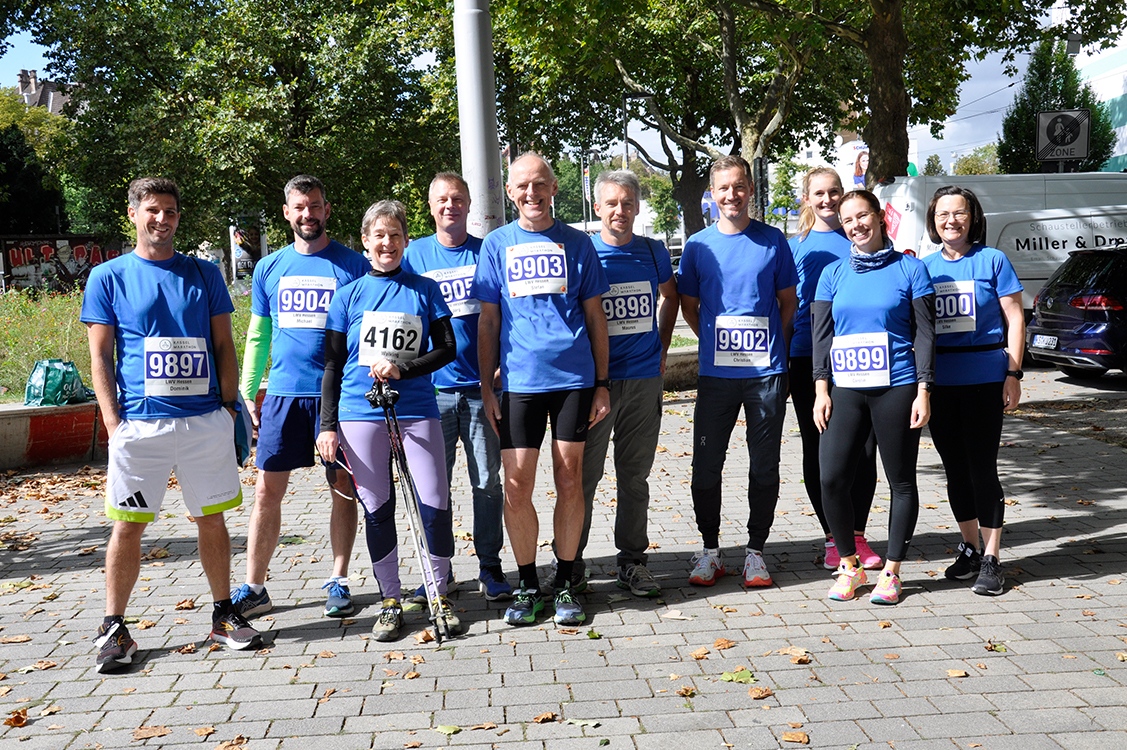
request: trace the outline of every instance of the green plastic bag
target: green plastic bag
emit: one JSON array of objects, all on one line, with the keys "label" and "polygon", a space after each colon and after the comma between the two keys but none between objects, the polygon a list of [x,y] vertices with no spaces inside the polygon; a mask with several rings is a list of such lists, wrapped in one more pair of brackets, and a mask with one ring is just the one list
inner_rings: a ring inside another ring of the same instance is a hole
[{"label": "green plastic bag", "polygon": [[89,400],[89,394],[82,381],[81,376],[74,362],[66,362],[58,359],[38,360],[27,382],[25,390],[25,406],[48,406],[83,403]]}]

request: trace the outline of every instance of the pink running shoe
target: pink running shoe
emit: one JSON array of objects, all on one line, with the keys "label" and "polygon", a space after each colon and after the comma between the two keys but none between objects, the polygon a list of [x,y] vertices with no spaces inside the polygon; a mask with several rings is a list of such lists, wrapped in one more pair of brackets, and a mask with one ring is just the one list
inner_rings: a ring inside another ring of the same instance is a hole
[{"label": "pink running shoe", "polygon": [[882,566],[882,558],[874,552],[863,535],[855,535],[855,546],[859,564],[864,568],[870,570],[880,569]]},{"label": "pink running shoe", "polygon": [[840,555],[837,550],[835,542],[828,539],[825,543],[825,554],[823,564],[824,568],[828,570],[836,570],[840,565]]},{"label": "pink running shoe", "polygon": [[900,579],[897,575],[887,571],[882,571],[874,588],[869,601],[874,604],[889,605],[894,605],[898,603],[902,589]]},{"label": "pink running shoe", "polygon": [[846,601],[853,599],[857,589],[867,583],[867,578],[863,568],[850,568],[843,565],[838,568],[837,580],[831,587],[828,593],[829,600]]}]

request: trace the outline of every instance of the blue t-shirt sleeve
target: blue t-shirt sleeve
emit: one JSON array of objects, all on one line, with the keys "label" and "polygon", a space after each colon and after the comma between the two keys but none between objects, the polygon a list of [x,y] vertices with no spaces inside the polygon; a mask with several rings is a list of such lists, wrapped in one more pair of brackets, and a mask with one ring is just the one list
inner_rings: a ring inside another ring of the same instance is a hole
[{"label": "blue t-shirt sleeve", "polygon": [[347,312],[347,308],[348,300],[351,296],[350,291],[351,284],[334,294],[326,318],[326,330],[330,330],[340,332],[347,333],[348,329]]},{"label": "blue t-shirt sleeve", "polygon": [[260,317],[267,318],[271,316],[270,305],[265,287],[266,285],[265,274],[267,263],[261,261],[255,265],[252,277],[252,300],[251,310],[252,314]]},{"label": "blue t-shirt sleeve", "polygon": [[578,265],[580,276],[579,299],[583,301],[600,296],[609,290],[610,286],[593,244],[589,238],[585,238],[580,247]]},{"label": "blue t-shirt sleeve", "polygon": [[1024,291],[1024,287],[1020,282],[1008,257],[1003,253],[999,251],[994,255],[995,285],[998,298]]},{"label": "blue t-shirt sleeve", "polygon": [[822,301],[833,301],[836,284],[836,279],[840,271],[841,265],[844,261],[838,261],[831,264],[825,268],[820,276],[817,286],[815,296],[815,300]]},{"label": "blue t-shirt sleeve", "polygon": [[80,315],[80,321],[86,323],[117,325],[117,318],[113,309],[109,294],[110,286],[108,282],[111,277],[109,273],[100,272],[97,267],[88,280],[85,290]]},{"label": "blue t-shirt sleeve", "polygon": [[677,272],[678,292],[691,297],[700,297],[700,289],[695,266],[696,243],[687,243],[683,251]]},{"label": "blue t-shirt sleeve", "polygon": [[913,299],[929,295],[935,295],[935,289],[930,275],[927,268],[923,262],[913,259],[915,261],[911,265],[911,282]]},{"label": "blue t-shirt sleeve", "polygon": [[798,276],[793,254],[784,238],[776,244],[776,251],[775,290],[779,291],[790,287],[796,287],[798,283]]},{"label": "blue t-shirt sleeve", "polygon": [[483,244],[473,283],[472,297],[486,303],[499,304],[501,299],[501,288],[503,280],[499,276],[497,260],[500,255],[500,249],[494,247],[492,243]]},{"label": "blue t-shirt sleeve", "polygon": [[221,273],[217,265],[209,263],[200,263],[200,267],[204,269],[203,274],[207,297],[210,309],[209,316],[213,317],[217,315],[228,314],[234,312],[234,307]]}]

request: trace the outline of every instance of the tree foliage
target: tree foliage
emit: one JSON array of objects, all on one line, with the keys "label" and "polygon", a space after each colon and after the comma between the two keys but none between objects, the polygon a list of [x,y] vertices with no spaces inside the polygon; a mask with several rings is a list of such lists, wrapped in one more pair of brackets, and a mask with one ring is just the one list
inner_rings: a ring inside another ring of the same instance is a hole
[{"label": "tree foliage", "polygon": [[998,153],[998,144],[992,143],[976,148],[971,152],[958,157],[954,162],[953,175],[976,175],[999,174]]},{"label": "tree foliage", "polygon": [[1035,158],[1037,112],[1083,108],[1090,110],[1089,157],[1079,163],[1079,172],[1098,171],[1113,154],[1116,138],[1107,104],[1098,101],[1089,85],[1081,81],[1073,59],[1066,51],[1063,44],[1046,41],[1038,45],[1031,58],[1021,86],[1003,119],[1001,136],[997,149],[1000,171],[1010,174],[1042,172],[1042,163]]},{"label": "tree foliage", "polygon": [[946,174],[940,158],[937,154],[932,154],[926,160],[922,174],[926,176],[941,176]]},{"label": "tree foliage", "polygon": [[790,211],[797,211],[801,206],[799,199],[799,189],[796,185],[797,178],[805,172],[806,167],[796,162],[794,151],[786,151],[774,165],[774,178],[771,184],[769,212],[773,214],[778,210],[782,212],[784,232],[788,230]]},{"label": "tree foliage", "polygon": [[26,138],[21,128],[16,123],[0,128],[0,232],[11,234],[32,234],[53,233],[67,227],[61,192],[56,188],[51,187],[36,151]]}]

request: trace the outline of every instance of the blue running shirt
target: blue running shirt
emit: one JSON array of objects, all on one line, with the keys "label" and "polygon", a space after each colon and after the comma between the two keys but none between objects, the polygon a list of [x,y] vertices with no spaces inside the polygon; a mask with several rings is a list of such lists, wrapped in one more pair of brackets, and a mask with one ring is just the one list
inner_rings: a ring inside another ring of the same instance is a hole
[{"label": "blue running shirt", "polygon": [[804,239],[797,235],[789,240],[799,279],[797,289],[798,304],[794,320],[794,332],[791,340],[790,355],[794,357],[812,357],[811,304],[815,297],[818,281],[823,270],[832,263],[848,257],[851,244],[842,229],[830,232],[810,231]]}]

